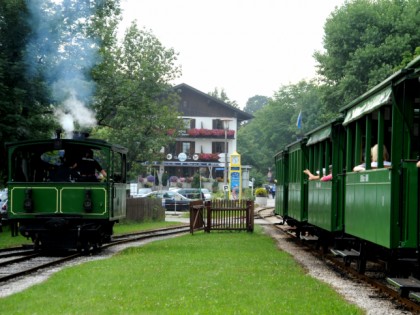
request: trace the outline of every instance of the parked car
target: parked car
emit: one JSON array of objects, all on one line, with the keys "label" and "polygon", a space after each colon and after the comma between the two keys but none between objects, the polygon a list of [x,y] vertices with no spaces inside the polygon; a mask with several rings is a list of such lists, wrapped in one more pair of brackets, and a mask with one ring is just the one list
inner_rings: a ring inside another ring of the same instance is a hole
[{"label": "parked car", "polygon": [[2,204],[0,208],[0,218],[1,222],[5,223],[8,219],[8,215],[7,211],[8,205],[8,199],[6,198],[7,199],[2,199]]},{"label": "parked car", "polygon": [[181,188],[175,191],[187,198],[191,199],[195,199],[195,200],[199,199],[201,200],[205,200],[205,196],[201,188],[201,191],[200,188]]},{"label": "parked car", "polygon": [[150,193],[149,193],[142,197],[143,198],[157,198],[162,199],[162,206],[168,211],[182,211],[189,210],[189,205],[192,199],[187,198],[177,192],[173,191],[154,191]]},{"label": "parked car", "polygon": [[0,191],[0,209],[2,208],[3,204],[7,201],[8,197],[8,192],[7,188]]},{"label": "parked car", "polygon": [[208,189],[204,188],[201,189],[201,190],[204,195],[206,201],[208,201],[212,199],[212,194]]},{"label": "parked car", "polygon": [[139,198],[143,197],[148,194],[152,192],[152,189],[150,188],[141,188],[139,189],[138,189],[137,193],[132,195],[133,198]]}]

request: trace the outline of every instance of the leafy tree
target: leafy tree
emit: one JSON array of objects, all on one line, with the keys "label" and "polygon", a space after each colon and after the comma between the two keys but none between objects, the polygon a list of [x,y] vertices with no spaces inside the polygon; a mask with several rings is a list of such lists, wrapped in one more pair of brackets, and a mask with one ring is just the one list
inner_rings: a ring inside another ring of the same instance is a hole
[{"label": "leafy tree", "polygon": [[28,75],[26,57],[27,43],[32,33],[29,23],[29,15],[26,5],[26,1],[20,0],[2,0],[0,4],[0,148],[0,175],[3,181],[5,180],[5,158],[4,143],[12,141],[50,136],[50,132],[54,125],[52,118],[52,111],[49,105],[49,97],[42,77],[38,75]]},{"label": "leafy tree", "polygon": [[393,73],[400,64],[404,57],[413,53],[420,42],[420,34],[418,30],[420,26],[419,12],[420,8],[418,0],[355,0],[346,2],[342,7],[335,10],[328,19],[324,27],[325,34],[324,39],[324,46],[325,52],[316,52],[314,56],[318,63],[318,72],[326,84],[324,92],[324,99],[330,111],[334,112],[371,88]]},{"label": "leafy tree", "polygon": [[250,98],[249,98],[244,108],[244,112],[246,112],[250,114],[254,114],[257,110],[259,110],[264,107],[268,103],[269,99],[268,97],[259,95],[256,95]]},{"label": "leafy tree", "polygon": [[[238,151],[241,152],[243,164],[253,165],[252,176],[256,178],[266,177],[267,172],[269,167],[274,169],[274,155],[278,152],[284,149],[286,145],[296,140],[304,134],[325,122],[326,117],[322,115],[320,96],[321,90],[314,82],[302,81],[296,84],[281,87],[269,101],[267,105],[255,113],[255,118],[238,130]],[[302,129],[298,129],[296,125],[297,118],[300,111],[302,111],[303,118]],[[254,170],[260,174],[254,173]]]},{"label": "leafy tree", "polygon": [[169,135],[167,130],[177,130],[181,128],[183,121],[178,118],[180,114],[175,111],[172,104],[178,100],[168,83],[179,75],[179,68],[175,65],[176,55],[172,49],[166,49],[152,33],[144,30],[139,30],[134,22],[127,30],[121,44],[116,43],[102,52],[107,63],[103,63],[93,72],[98,84],[96,105],[99,128],[96,133],[112,142],[119,143],[129,148],[128,158],[133,176],[141,171],[141,162],[159,160],[164,159],[160,149],[174,139],[175,134]]},{"label": "leafy tree", "polygon": [[234,107],[239,108],[239,107],[236,101],[231,101],[227,95],[227,94],[223,88],[219,91],[217,87],[216,87],[213,92],[209,92],[208,94],[213,97],[218,99]]}]

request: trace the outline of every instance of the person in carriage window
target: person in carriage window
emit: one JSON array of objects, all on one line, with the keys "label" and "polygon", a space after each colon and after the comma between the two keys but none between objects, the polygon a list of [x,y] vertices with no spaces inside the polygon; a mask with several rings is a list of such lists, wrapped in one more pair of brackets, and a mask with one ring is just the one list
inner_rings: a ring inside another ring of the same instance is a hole
[{"label": "person in carriage window", "polygon": [[106,171],[104,170],[96,159],[94,159],[93,152],[91,149],[87,149],[82,158],[79,159],[77,163],[75,163],[73,167],[79,175],[79,181],[86,182],[97,182],[98,178],[96,174],[98,172],[104,179],[107,175]]}]

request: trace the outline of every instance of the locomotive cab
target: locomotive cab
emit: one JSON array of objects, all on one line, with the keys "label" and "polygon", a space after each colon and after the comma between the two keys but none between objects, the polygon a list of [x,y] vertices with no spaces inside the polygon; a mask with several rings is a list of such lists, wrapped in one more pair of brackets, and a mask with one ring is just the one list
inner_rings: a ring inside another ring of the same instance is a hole
[{"label": "locomotive cab", "polygon": [[[9,167],[9,176],[8,181],[10,205],[8,209],[9,218],[19,229],[20,233],[24,236],[32,239],[35,245],[44,248],[85,249],[92,246],[97,247],[111,238],[114,223],[125,217],[126,189],[126,149],[98,140],[74,139],[57,139],[19,142],[7,144]],[[86,166],[88,162],[92,164],[90,168]],[[92,155],[86,156],[89,151]]]}]

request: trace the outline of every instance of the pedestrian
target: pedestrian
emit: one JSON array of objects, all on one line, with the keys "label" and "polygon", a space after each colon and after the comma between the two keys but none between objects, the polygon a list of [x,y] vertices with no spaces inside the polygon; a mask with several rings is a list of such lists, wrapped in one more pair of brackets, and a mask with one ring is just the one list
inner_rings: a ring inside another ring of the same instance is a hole
[{"label": "pedestrian", "polygon": [[271,193],[274,200],[275,199],[276,189],[276,185],[274,184],[271,189]]}]

